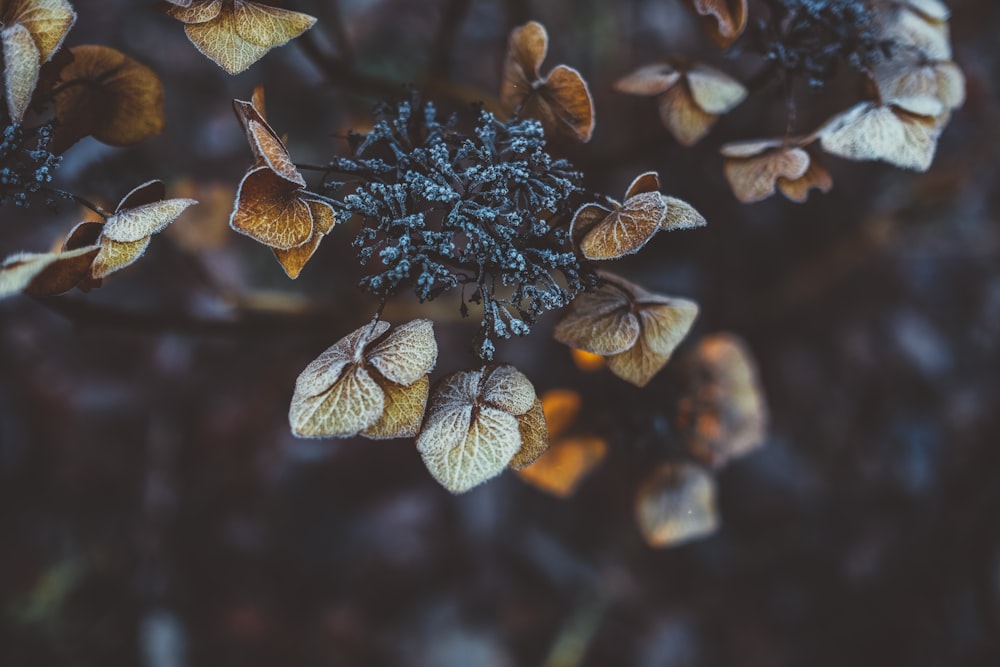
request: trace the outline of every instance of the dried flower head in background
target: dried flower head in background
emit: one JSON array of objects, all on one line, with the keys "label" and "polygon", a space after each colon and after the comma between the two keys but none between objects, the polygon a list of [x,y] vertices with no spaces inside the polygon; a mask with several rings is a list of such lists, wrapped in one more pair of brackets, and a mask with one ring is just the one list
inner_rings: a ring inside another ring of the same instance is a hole
[{"label": "dried flower head in background", "polygon": [[806,142],[802,140],[767,139],[752,141],[736,142],[724,145],[720,151],[725,158],[724,169],[726,177],[737,199],[744,203],[751,203],[767,199],[778,190],[792,201],[803,202],[808,198],[809,191],[813,189],[828,193],[833,184],[830,174],[805,147]]},{"label": "dried flower head in background", "polygon": [[722,48],[727,48],[731,45],[743,34],[748,22],[749,12],[747,0],[681,0],[687,7],[701,17],[704,30],[715,43]]},{"label": "dried flower head in background", "polygon": [[707,470],[695,464],[683,462],[668,462],[661,465],[650,473],[641,484],[637,492],[635,504],[636,521],[647,543],[651,546],[659,548],[676,546],[711,535],[717,529],[719,521],[716,507],[714,478]]}]

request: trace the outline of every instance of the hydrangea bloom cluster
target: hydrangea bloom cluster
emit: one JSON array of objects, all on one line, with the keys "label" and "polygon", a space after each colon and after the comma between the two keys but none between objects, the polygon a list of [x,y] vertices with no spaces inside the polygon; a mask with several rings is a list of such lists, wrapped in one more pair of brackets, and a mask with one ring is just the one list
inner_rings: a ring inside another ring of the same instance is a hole
[{"label": "hydrangea bloom cluster", "polygon": [[836,75],[841,61],[856,70],[868,72],[881,60],[891,55],[892,43],[880,37],[876,23],[876,13],[869,3],[861,0],[768,0],[772,13],[772,20],[760,26],[761,49],[765,57],[790,76],[805,76],[813,87],[821,87]]},{"label": "hydrangea bloom cluster", "polygon": [[382,300],[410,287],[422,302],[453,288],[462,287],[462,315],[468,314],[468,301],[481,305],[483,314],[476,345],[480,358],[492,359],[495,339],[527,334],[538,314],[567,305],[582,288],[596,283],[596,274],[574,254],[568,232],[569,197],[580,190],[580,176],[567,161],[546,154],[543,127],[535,120],[500,121],[491,113],[480,109],[474,126],[465,132],[454,115],[442,121],[433,105],[415,100],[377,109],[377,124],[366,136],[352,136],[353,156],[332,160],[325,187],[349,213],[361,216],[365,221],[354,241],[362,264],[372,269],[360,285]]},{"label": "hydrangea bloom cluster", "polygon": [[62,159],[49,151],[52,135],[52,128],[49,124],[27,130],[20,125],[12,124],[4,127],[0,144],[0,205],[12,200],[18,206],[28,206],[30,196],[52,180],[53,174]]}]

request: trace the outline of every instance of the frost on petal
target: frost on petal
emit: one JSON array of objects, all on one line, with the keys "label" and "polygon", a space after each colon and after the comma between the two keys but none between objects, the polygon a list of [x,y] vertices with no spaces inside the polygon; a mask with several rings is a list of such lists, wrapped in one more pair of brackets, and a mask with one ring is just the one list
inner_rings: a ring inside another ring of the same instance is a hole
[{"label": "frost on petal", "polygon": [[927,171],[933,159],[939,130],[934,118],[915,114],[889,106],[878,105],[871,102],[862,102],[830,120],[819,132],[822,148],[830,153],[847,159],[864,161],[879,160],[918,171]]},{"label": "frost on petal", "polygon": [[307,396],[296,392],[293,396],[289,414],[289,420],[294,434],[299,437],[345,437],[355,435],[376,423],[383,413],[385,405],[385,395],[382,389],[365,369],[355,364],[345,368],[338,380],[327,390],[317,395]]},{"label": "frost on petal", "polygon": [[160,11],[184,23],[204,23],[217,17],[222,10],[223,0],[189,0],[185,3],[168,0],[171,4],[159,6]]},{"label": "frost on petal", "polygon": [[385,404],[381,417],[371,426],[361,431],[361,435],[373,439],[386,439],[418,436],[425,412],[429,390],[429,380],[425,375],[406,387],[387,381],[378,381],[384,392]]},{"label": "frost on petal", "polygon": [[266,166],[259,166],[247,172],[240,184],[230,221],[231,228],[273,248],[285,250],[302,245],[313,236],[313,219],[309,205],[300,199],[301,188],[279,176]]},{"label": "frost on petal", "polygon": [[462,493],[500,474],[508,465],[521,446],[521,440],[517,418],[503,411],[488,406],[481,407],[472,419],[463,438],[460,430],[461,420],[449,420],[447,437],[437,437],[441,429],[434,426],[440,417],[429,412],[423,429],[417,441],[418,449],[428,470],[444,487],[453,493]]},{"label": "frost on petal", "polygon": [[715,501],[715,483],[710,473],[697,465],[685,463],[666,463],[654,470],[642,483],[638,489],[635,506],[636,519],[642,535],[650,546],[657,548],[676,546],[711,535],[719,527]]},{"label": "frost on petal", "polygon": [[667,304],[655,304],[645,305],[640,309],[639,314],[642,330],[642,336],[652,351],[661,355],[671,355],[690,330],[698,314],[698,307],[695,302],[680,298],[671,298]]},{"label": "frost on petal", "polygon": [[150,242],[150,237],[144,237],[134,241],[120,242],[102,236],[100,240],[100,252],[94,260],[90,270],[90,278],[100,279],[129,266],[142,257]]},{"label": "frost on petal", "polygon": [[0,298],[4,298],[20,292],[39,297],[53,296],[68,291],[82,282],[88,277],[90,266],[100,249],[94,245],[58,253],[20,253],[6,259],[0,266]]},{"label": "frost on petal", "polygon": [[187,207],[199,203],[195,200],[178,198],[159,201],[134,208],[120,210],[107,219],[103,232],[104,237],[112,240],[122,242],[129,242],[138,241],[161,231],[178,217]]},{"label": "frost on petal", "polygon": [[40,62],[47,62],[60,47],[64,39],[76,20],[76,14],[68,0],[11,0],[7,5],[6,11],[11,18],[10,24],[19,24],[27,29],[38,49]]},{"label": "frost on petal", "polygon": [[519,428],[521,439],[521,447],[510,462],[509,466],[516,470],[523,468],[532,464],[545,452],[549,445],[549,434],[546,424],[545,415],[541,401],[536,399],[531,409],[518,418]]},{"label": "frost on petal", "polygon": [[536,399],[534,387],[525,375],[509,364],[489,365],[483,371],[483,376],[480,387],[480,395],[483,401],[495,407],[515,416],[523,415],[531,409]]},{"label": "frost on petal", "polygon": [[360,362],[365,346],[372,340],[383,334],[390,327],[387,322],[379,321],[374,324],[368,323],[340,339],[307,365],[297,378],[294,392],[296,396],[308,397],[317,395],[327,390],[339,379],[344,368],[351,362]]},{"label": "frost on petal", "polygon": [[20,123],[30,102],[39,78],[41,61],[38,49],[27,28],[19,24],[15,24],[0,30],[0,37],[2,41],[7,104],[12,123]]},{"label": "frost on petal", "polygon": [[603,260],[619,258],[636,252],[644,246],[660,228],[660,224],[666,212],[666,205],[658,192],[646,192],[634,196],[626,200],[622,207],[612,212],[594,226],[585,236],[580,246],[583,253],[587,258],[594,260]]},{"label": "frost on petal", "polygon": [[703,227],[707,225],[707,221],[695,208],[685,201],[671,197],[663,196],[663,200],[666,206],[666,212],[660,226],[661,231],[675,231]]},{"label": "frost on petal", "polygon": [[724,171],[727,179],[737,199],[745,204],[764,200],[775,193],[779,178],[795,180],[803,176],[809,168],[811,158],[804,149],[796,147],[784,147],[765,151],[761,154],[747,157],[726,157]]},{"label": "frost on petal", "polygon": [[649,171],[641,174],[634,179],[627,189],[625,197],[626,201],[637,195],[645,193],[658,193],[661,186],[658,173],[654,171]]},{"label": "frost on petal", "polygon": [[665,366],[669,359],[669,355],[656,352],[650,348],[644,338],[641,335],[632,347],[622,352],[607,357],[607,366],[610,371],[620,378],[638,387],[645,387],[659,371]]},{"label": "frost on petal", "polygon": [[631,311],[631,300],[621,290],[608,283],[595,290],[581,294],[573,301],[565,314],[556,326],[553,333],[556,340],[571,347],[596,354],[606,355],[621,352],[633,346],[638,338],[640,329],[638,319]]},{"label": "frost on petal", "polygon": [[382,340],[372,347],[366,354],[367,362],[375,368],[387,379],[397,384],[408,385],[427,375],[433,368],[437,359],[438,349],[434,334],[432,321],[427,319],[417,319],[397,327]]},{"label": "frost on petal", "polygon": [[313,26],[317,19],[309,15],[302,13],[249,1],[235,2],[236,27],[240,37],[253,44],[269,48],[280,46],[297,37]]}]

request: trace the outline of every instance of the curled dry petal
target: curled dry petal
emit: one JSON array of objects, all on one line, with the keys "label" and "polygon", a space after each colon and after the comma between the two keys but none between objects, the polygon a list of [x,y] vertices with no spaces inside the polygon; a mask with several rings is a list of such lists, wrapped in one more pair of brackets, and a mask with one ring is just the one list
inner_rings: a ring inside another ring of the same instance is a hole
[{"label": "curled dry petal", "polygon": [[746,455],[762,445],[766,436],[767,422],[767,407],[753,357],[743,340],[729,334],[715,334],[701,339],[695,348],[681,363],[681,373],[686,379],[687,387],[678,405],[676,422],[677,430],[685,446],[692,455],[706,465],[717,469],[732,459]]},{"label": "curled dry petal", "polygon": [[661,121],[675,139],[684,146],[692,146],[705,136],[718,119],[718,115],[707,112],[697,105],[685,83],[672,88],[659,97],[658,108]]},{"label": "curled dry petal", "polygon": [[747,0],[684,0],[687,6],[701,16],[704,29],[711,39],[722,48],[728,48],[744,31],[747,25],[749,12]]},{"label": "curled dry petal", "polygon": [[672,197],[662,196],[667,209],[660,227],[661,231],[674,231],[699,228],[707,225],[706,219],[692,206],[686,202]]},{"label": "curled dry petal", "polygon": [[639,321],[630,310],[632,304],[627,292],[607,283],[594,290],[580,294],[571,303],[565,314],[556,325],[553,334],[556,340],[573,348],[604,356],[616,354],[634,346],[640,334]]},{"label": "curled dry petal", "polygon": [[38,83],[41,65],[49,60],[59,48],[76,19],[76,13],[66,0],[12,0],[0,4],[0,39],[3,49],[7,103],[10,116],[14,123],[20,123]]},{"label": "curled dry petal", "polygon": [[136,240],[123,242],[104,237],[100,238],[100,252],[90,268],[90,277],[94,279],[100,279],[131,265],[141,258],[147,249],[151,239],[147,236]]},{"label": "curled dry petal", "polygon": [[8,111],[13,123],[20,123],[29,104],[38,81],[41,67],[39,52],[27,28],[19,24],[15,24],[0,31],[0,38],[2,42],[5,71],[6,95]]},{"label": "curled dry petal", "polygon": [[[721,151],[726,158],[724,168],[725,175],[737,199],[744,203],[750,203],[763,200],[775,194],[779,178],[794,180],[801,178],[809,168],[811,156],[803,149],[796,146],[779,146],[750,156],[742,155],[744,146],[736,145],[730,151],[730,146],[724,146]],[[763,142],[749,142],[755,145]]]},{"label": "curled dry petal", "polygon": [[672,87],[681,80],[683,74],[671,65],[664,63],[655,63],[641,67],[630,74],[616,81],[613,86],[614,90],[628,94],[644,96],[650,96],[662,94]]},{"label": "curled dry petal", "polygon": [[[538,456],[548,443],[544,432],[544,415],[539,410],[533,389],[525,377],[509,365],[488,365],[478,370],[453,373],[440,381],[430,397],[424,422],[417,440],[417,447],[429,471],[445,488],[454,493],[463,492],[499,474],[512,463],[525,465]],[[525,384],[530,390],[530,401],[525,405]]]},{"label": "curled dry petal", "polygon": [[397,327],[388,335],[369,350],[366,355],[367,362],[374,367],[387,379],[396,384],[410,385],[428,374],[436,363],[438,351],[433,331],[433,323],[427,319],[418,319]]},{"label": "curled dry petal", "polygon": [[676,546],[711,535],[719,527],[715,499],[715,483],[710,473],[699,466],[687,463],[665,463],[652,472],[642,483],[638,489],[635,506],[636,521],[648,545],[657,548]]},{"label": "curled dry petal", "polygon": [[590,141],[595,123],[593,102],[588,86],[580,73],[571,67],[559,65],[543,78],[540,73],[541,64],[547,52],[548,38],[547,31],[540,23],[532,21],[513,30],[509,38],[501,85],[501,102],[510,112],[539,119],[546,127],[555,129],[581,142]]},{"label": "curled dry petal", "polygon": [[952,110],[961,106],[965,99],[965,78],[959,67],[953,62],[906,63],[900,64],[895,61],[890,61],[876,71],[876,80],[881,98],[893,102],[903,101],[906,108],[918,104],[927,105],[927,99],[940,103],[945,109]]},{"label": "curled dry petal", "polygon": [[57,152],[62,152],[82,137],[91,136],[104,143],[115,146],[131,145],[161,132],[164,126],[163,89],[161,81],[151,69],[111,47],[84,45],[70,48],[73,59],[61,69],[60,76],[62,83],[54,97],[57,124],[52,147]]},{"label": "curled dry petal", "polygon": [[104,237],[115,241],[126,242],[137,241],[150,236],[163,230],[191,205],[198,204],[194,199],[179,198],[158,201],[133,208],[120,209],[106,221],[103,232]]},{"label": "curled dry petal", "polygon": [[32,296],[43,297],[58,295],[68,291],[87,279],[92,262],[101,248],[91,245],[61,252],[47,253],[20,253],[7,258],[0,266],[0,299],[22,292]]},{"label": "curled dry petal", "polygon": [[939,133],[939,125],[934,116],[912,113],[894,105],[882,105],[872,102],[862,102],[830,120],[818,133],[823,149],[832,154],[852,160],[866,161],[879,160],[918,171],[926,171],[932,162]]},{"label": "curled dry petal", "polygon": [[603,260],[619,258],[636,252],[644,246],[660,228],[660,224],[666,212],[666,205],[659,193],[653,192],[646,192],[631,197],[595,225],[583,238],[580,247],[585,257],[594,260]]},{"label": "curled dry petal", "polygon": [[301,187],[280,176],[265,165],[250,169],[245,175],[240,184],[230,221],[231,228],[273,248],[286,250],[305,244],[313,235],[313,220],[311,208],[300,196],[302,192]]}]

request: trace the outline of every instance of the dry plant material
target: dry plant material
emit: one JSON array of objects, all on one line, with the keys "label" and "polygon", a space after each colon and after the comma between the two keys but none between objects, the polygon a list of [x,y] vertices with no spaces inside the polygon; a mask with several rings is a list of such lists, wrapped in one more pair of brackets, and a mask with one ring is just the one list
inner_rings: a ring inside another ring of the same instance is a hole
[{"label": "dry plant material", "polygon": [[635,515],[640,530],[648,545],[655,548],[663,548],[677,546],[709,536],[717,529],[719,521],[716,508],[714,479],[708,471],[695,464],[679,462],[675,463],[664,463],[649,474],[639,487],[635,504]]},{"label": "dry plant material", "polygon": [[744,31],[748,22],[748,0],[683,0],[684,4],[701,17],[703,28],[707,35],[721,48],[728,48]]},{"label": "dry plant material", "polygon": [[2,44],[7,104],[11,121],[16,124],[21,123],[39,80],[41,66],[52,58],[76,20],[76,14],[69,2],[65,0],[10,0],[0,3],[0,40]]},{"label": "dry plant material", "polygon": [[431,320],[418,319],[390,330],[389,322],[377,321],[367,324],[341,339],[308,365],[297,379],[289,413],[289,420],[293,433],[299,437],[325,438],[360,435],[374,439],[383,439],[415,436],[419,429],[427,401],[429,385],[428,374],[436,363],[438,350]]},{"label": "dry plant material", "polygon": [[259,89],[255,93],[253,102],[234,100],[234,110],[246,133],[255,161],[240,183],[230,220],[230,228],[272,248],[277,259],[289,277],[295,279],[315,252],[324,236],[331,231],[337,221],[332,206],[318,195],[305,189],[306,182],[292,161],[283,142],[266,121],[263,114],[263,94]]},{"label": "dry plant material", "polygon": [[681,439],[691,455],[710,467],[719,468],[732,459],[746,455],[762,445],[766,437],[767,421],[767,408],[752,354],[742,340],[730,334],[715,334],[701,339],[693,351],[682,363],[683,372],[687,376],[689,388],[679,403],[676,423]]},{"label": "dry plant material", "polygon": [[806,149],[802,141],[774,139],[752,141],[736,142],[724,145],[720,151],[725,158],[724,172],[736,198],[743,203],[753,203],[769,198],[778,190],[791,200],[802,203],[808,198],[809,191],[814,188],[827,193],[833,186],[831,175]]},{"label": "dry plant material", "polygon": [[893,4],[882,13],[882,35],[904,49],[915,50],[931,60],[940,61],[949,60],[952,56],[948,22],[950,12],[945,4],[936,0],[904,0]]},{"label": "dry plant material", "polygon": [[572,303],[554,330],[555,339],[571,347],[606,357],[609,369],[617,376],[639,387],[645,386],[667,363],[674,350],[688,333],[698,313],[698,307],[693,301],[650,293],[640,287],[612,274],[601,273],[603,284],[595,290],[581,294]]},{"label": "dry plant material", "polygon": [[901,58],[896,58],[885,63],[875,70],[875,79],[881,99],[897,102],[910,107],[920,105],[925,107],[932,106],[934,102],[940,103],[946,110],[952,110],[961,106],[965,99],[965,78],[961,70],[954,62],[948,61],[933,62],[917,59],[906,61]]},{"label": "dry plant material", "polygon": [[58,73],[59,83],[54,94],[56,124],[52,149],[57,153],[63,152],[83,137],[90,136],[111,146],[125,146],[133,144],[160,133],[164,128],[163,85],[153,70],[115,49],[96,45],[83,45],[68,49],[72,56]]},{"label": "dry plant material", "polygon": [[721,115],[730,111],[742,102],[747,96],[747,90],[739,81],[722,72],[704,65],[696,64],[689,67],[683,67],[665,63],[646,65],[616,82],[613,88],[622,93],[645,96],[656,96],[661,121],[678,142],[686,146],[692,146],[705,136]]},{"label": "dry plant material", "polygon": [[445,377],[436,385],[416,444],[426,466],[436,480],[453,493],[464,492],[498,475],[508,467],[519,468],[530,465],[548,447],[548,435],[543,408],[529,380],[512,366],[505,364],[488,364],[480,369],[453,373]]},{"label": "dry plant material", "polygon": [[829,153],[851,160],[864,161],[884,161],[901,167],[923,172],[927,170],[932,163],[942,123],[944,110],[940,102],[924,100],[909,100],[911,108],[907,109],[896,103],[882,104],[870,101],[862,102],[831,119],[817,132],[823,149]]},{"label": "dry plant material", "polygon": [[549,448],[531,464],[517,471],[518,477],[539,489],[562,498],[570,496],[586,476],[603,460],[607,450],[607,444],[602,438],[583,434],[564,435],[571,427],[581,409],[581,400],[578,392],[566,389],[556,389],[545,392],[540,398],[548,430]]},{"label": "dry plant material", "polygon": [[19,253],[9,257],[0,265],[0,299],[22,292],[31,296],[40,297],[53,296],[67,292],[88,278],[91,264],[100,251],[100,246],[89,245],[85,247],[60,252],[46,253]]},{"label": "dry plant material", "polygon": [[247,0],[194,0],[187,2],[169,0],[159,5],[160,10],[185,24],[185,34],[199,51],[232,75],[245,71],[271,49],[285,44],[315,25],[316,17]]},{"label": "dry plant material", "polygon": [[636,177],[628,188],[623,204],[608,198],[610,207],[595,203],[586,204],[576,211],[571,224],[571,237],[579,242],[579,247],[586,258],[593,260],[606,260],[619,258],[637,252],[660,230],[686,229],[704,226],[707,222],[695,209],[685,202],[659,194],[660,183],[656,172],[647,172]]},{"label": "dry plant material", "polygon": [[578,71],[565,65],[558,65],[543,77],[539,70],[548,50],[548,33],[542,24],[532,21],[513,30],[509,37],[501,84],[501,101],[508,111],[518,116],[538,118],[546,128],[554,129],[581,142],[589,141],[593,133],[595,121],[593,101],[586,82]]}]

